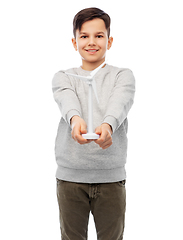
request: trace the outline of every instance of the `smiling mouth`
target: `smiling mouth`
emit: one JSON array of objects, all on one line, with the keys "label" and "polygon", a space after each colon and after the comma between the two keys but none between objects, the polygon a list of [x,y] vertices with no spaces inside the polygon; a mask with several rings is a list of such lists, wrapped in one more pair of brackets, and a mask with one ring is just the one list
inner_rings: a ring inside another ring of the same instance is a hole
[{"label": "smiling mouth", "polygon": [[84,49],[88,52],[91,53],[95,53],[99,50],[97,49]]}]

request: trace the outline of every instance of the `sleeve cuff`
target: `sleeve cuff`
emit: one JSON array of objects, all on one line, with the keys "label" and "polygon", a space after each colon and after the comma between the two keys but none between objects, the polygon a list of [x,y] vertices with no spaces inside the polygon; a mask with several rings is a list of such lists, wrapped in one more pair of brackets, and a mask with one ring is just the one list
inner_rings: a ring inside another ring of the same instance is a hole
[{"label": "sleeve cuff", "polygon": [[106,116],[103,122],[103,123],[107,123],[112,127],[113,133],[114,133],[117,128],[118,124],[117,119],[112,116],[107,116],[107,118]]},{"label": "sleeve cuff", "polygon": [[70,126],[70,121],[72,117],[76,115],[80,117],[81,117],[79,112],[76,110],[70,110],[67,114],[67,121]]}]

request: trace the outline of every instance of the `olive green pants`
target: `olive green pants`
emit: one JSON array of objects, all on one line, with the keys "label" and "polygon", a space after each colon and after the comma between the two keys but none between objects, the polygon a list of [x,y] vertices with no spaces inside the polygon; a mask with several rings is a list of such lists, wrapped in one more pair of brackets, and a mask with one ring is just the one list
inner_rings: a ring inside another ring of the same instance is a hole
[{"label": "olive green pants", "polygon": [[125,216],[126,204],[126,197],[125,180],[120,182],[110,183],[93,184],[81,183],[76,183],[59,180],[57,178],[57,193],[60,215],[60,223],[62,240],[87,240],[88,230],[88,225],[90,210],[93,215],[97,234],[97,240],[122,240],[123,236]]}]

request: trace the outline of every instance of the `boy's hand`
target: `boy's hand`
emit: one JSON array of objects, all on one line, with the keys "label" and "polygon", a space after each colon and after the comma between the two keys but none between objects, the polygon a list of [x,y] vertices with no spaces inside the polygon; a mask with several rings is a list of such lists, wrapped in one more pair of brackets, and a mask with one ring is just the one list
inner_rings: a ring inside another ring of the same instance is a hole
[{"label": "boy's hand", "polygon": [[92,141],[90,140],[84,139],[82,136],[82,134],[86,134],[87,132],[87,126],[84,120],[78,116],[73,116],[71,120],[71,124],[72,132],[71,131],[72,138],[80,144],[84,144],[89,143]]},{"label": "boy's hand", "polygon": [[112,145],[112,129],[110,125],[106,123],[103,123],[102,125],[96,128],[95,133],[100,135],[99,139],[95,140],[95,144],[96,142],[102,149],[106,149]]}]

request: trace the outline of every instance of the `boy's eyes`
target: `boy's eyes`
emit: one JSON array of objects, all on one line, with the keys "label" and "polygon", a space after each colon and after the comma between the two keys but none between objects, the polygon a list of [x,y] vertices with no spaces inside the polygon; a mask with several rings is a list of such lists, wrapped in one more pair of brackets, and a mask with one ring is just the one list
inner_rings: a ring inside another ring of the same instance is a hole
[{"label": "boy's eyes", "polygon": [[97,38],[102,38],[104,36],[102,35],[97,35]]},{"label": "boy's eyes", "polygon": [[[80,37],[84,39],[88,38],[88,36],[84,35]],[[104,36],[102,35],[97,35],[96,38],[102,38]]]}]

